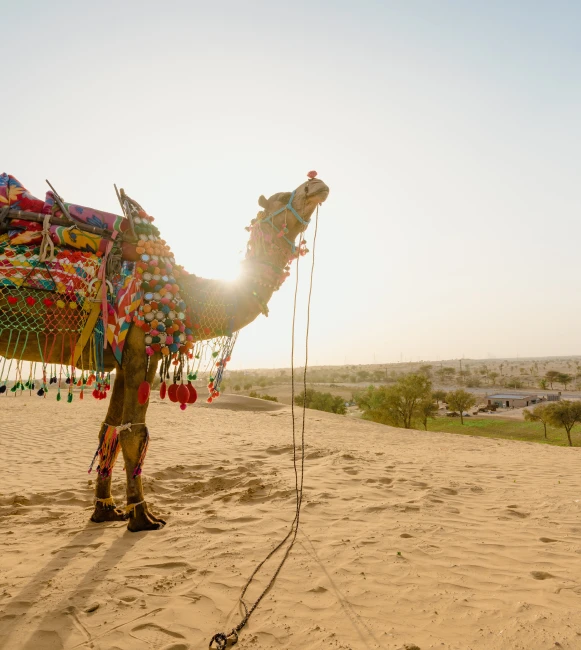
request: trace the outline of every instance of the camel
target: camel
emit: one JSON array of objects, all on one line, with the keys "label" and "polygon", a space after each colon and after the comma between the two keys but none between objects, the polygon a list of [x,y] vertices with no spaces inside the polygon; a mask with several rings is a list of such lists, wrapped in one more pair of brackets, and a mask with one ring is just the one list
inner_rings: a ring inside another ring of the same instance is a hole
[{"label": "camel", "polygon": [[[203,311],[209,304],[208,296],[213,296],[215,303],[234,305],[233,310],[212,312],[213,329],[196,332],[197,340],[211,339],[218,332],[237,332],[255,320],[260,313],[268,314],[267,304],[289,273],[290,261],[306,251],[302,237],[316,208],[328,197],[329,187],[313,174],[293,192],[281,192],[267,198],[260,196],[258,202],[261,210],[248,229],[251,233],[248,250],[238,280],[230,282],[200,278],[194,275],[182,275],[180,293],[189,310]],[[108,428],[116,428],[126,470],[126,509],[118,508],[111,495],[111,483],[115,452],[108,472],[97,475],[95,490],[95,506],[90,520],[96,523],[127,520],[127,527],[130,532],[157,530],[167,523],[152,513],[144,497],[141,473],[141,466],[149,438],[145,420],[150,400],[139,393],[146,381],[151,386],[163,355],[158,351],[146,350],[146,333],[135,324],[131,324],[126,337],[121,364],[108,346],[103,352],[103,368],[116,373],[107,414],[99,432],[99,445],[103,443]],[[20,359],[27,361],[43,361],[39,346],[30,344],[19,353]],[[0,332],[0,356],[10,356],[10,347],[6,332]],[[87,344],[75,365],[84,369],[91,352]],[[57,350],[61,345],[65,356],[72,355],[71,342],[56,339]],[[0,310],[6,306],[0,293]],[[294,242],[300,234],[299,248]]]}]

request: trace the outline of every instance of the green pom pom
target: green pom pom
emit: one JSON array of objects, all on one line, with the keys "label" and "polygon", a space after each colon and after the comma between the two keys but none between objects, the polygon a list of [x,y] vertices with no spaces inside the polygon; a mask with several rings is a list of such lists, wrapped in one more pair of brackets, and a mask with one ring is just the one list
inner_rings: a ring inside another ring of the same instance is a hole
[{"label": "green pom pom", "polygon": [[60,388],[57,394],[57,398],[56,396],[57,401],[61,401],[61,397]]},{"label": "green pom pom", "polygon": [[67,402],[70,403],[72,402],[73,398],[73,394],[71,393],[69,393],[67,397]]}]

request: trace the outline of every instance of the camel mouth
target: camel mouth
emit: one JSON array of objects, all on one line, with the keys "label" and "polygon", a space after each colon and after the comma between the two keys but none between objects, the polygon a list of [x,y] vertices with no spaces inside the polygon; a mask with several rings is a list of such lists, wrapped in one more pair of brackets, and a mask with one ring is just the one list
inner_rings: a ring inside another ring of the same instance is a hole
[{"label": "camel mouth", "polygon": [[319,203],[322,203],[328,198],[329,194],[329,188],[326,186],[324,186],[319,189],[310,193],[310,197],[316,196],[319,201]]},{"label": "camel mouth", "polygon": [[328,198],[329,194],[329,190],[330,189],[326,188],[318,191],[312,194],[312,196],[316,196],[319,201],[319,204],[321,204]]}]

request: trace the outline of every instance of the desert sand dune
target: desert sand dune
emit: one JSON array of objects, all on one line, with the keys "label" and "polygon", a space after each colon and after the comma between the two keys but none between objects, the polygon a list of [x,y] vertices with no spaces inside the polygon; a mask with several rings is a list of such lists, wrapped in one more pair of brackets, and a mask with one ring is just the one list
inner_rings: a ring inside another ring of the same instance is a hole
[{"label": "desert sand dune", "polygon": [[[297,543],[277,582],[240,636],[239,648],[343,649],[540,650],[581,648],[581,457],[579,450],[427,432],[407,431],[313,411],[308,413],[304,512]],[[92,478],[86,471],[97,444],[98,425],[105,413],[103,405],[88,399],[83,405],[13,396],[1,399],[0,474],[0,647],[9,650],[69,650],[206,649],[213,633],[229,630],[239,619],[237,596],[249,573],[286,531],[295,511],[290,408],[245,398],[224,398],[221,408],[190,408],[183,413],[156,399],[149,410],[152,437],[144,481],[153,512],[166,514],[169,524],[161,531],[131,534],[123,523],[91,524]],[[117,462],[114,496],[123,504],[122,464]],[[265,575],[250,592],[250,602],[265,586]]]}]

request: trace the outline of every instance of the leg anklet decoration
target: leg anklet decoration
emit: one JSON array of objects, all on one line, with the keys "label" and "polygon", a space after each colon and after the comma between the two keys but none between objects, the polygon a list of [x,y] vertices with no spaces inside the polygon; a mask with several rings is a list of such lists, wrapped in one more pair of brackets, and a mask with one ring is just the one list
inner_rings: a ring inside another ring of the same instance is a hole
[{"label": "leg anklet decoration", "polygon": [[100,443],[94,455],[93,459],[87,473],[91,473],[95,460],[99,455],[99,463],[97,467],[97,472],[101,478],[108,478],[111,474],[116,460],[120,450],[119,441],[119,429],[117,427],[103,423],[106,428]]},{"label": "leg anklet decoration", "polygon": [[147,427],[145,429],[146,435],[143,447],[137,464],[134,470],[133,475],[134,479],[142,473],[142,468],[148,448],[149,442],[149,433]]},{"label": "leg anklet decoration", "polygon": [[125,509],[126,514],[132,517],[134,516],[134,512],[136,507],[140,505],[145,503],[145,499],[141,501],[136,503],[128,504]]},{"label": "leg anklet decoration", "polygon": [[104,499],[96,497],[95,500],[95,504],[99,503],[103,505],[104,506],[115,506],[115,502],[113,497],[104,498]]}]

